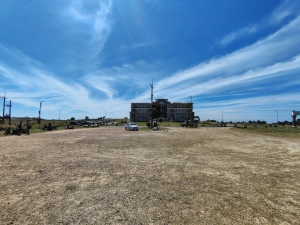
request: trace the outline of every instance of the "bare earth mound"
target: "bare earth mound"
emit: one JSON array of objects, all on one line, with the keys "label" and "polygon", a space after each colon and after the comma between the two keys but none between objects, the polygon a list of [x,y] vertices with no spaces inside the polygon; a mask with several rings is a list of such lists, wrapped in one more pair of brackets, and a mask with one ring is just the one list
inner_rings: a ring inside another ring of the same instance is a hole
[{"label": "bare earth mound", "polygon": [[300,212],[300,139],[277,138],[252,134],[240,133],[238,129],[222,128],[200,128],[196,129],[178,128],[170,128],[158,131],[141,130],[137,132],[129,132],[118,126],[101,128],[58,131],[30,135],[0,137],[0,224],[285,224],[299,224]]}]

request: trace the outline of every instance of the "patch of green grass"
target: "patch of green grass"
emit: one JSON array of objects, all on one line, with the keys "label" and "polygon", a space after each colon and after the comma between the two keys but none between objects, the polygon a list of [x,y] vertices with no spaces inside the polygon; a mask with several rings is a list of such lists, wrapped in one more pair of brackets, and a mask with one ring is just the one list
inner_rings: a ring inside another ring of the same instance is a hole
[{"label": "patch of green grass", "polygon": [[282,137],[299,137],[300,139],[300,129],[296,127],[297,128],[295,128],[291,126],[271,126],[270,128],[270,125],[258,125],[250,126],[252,125],[247,125],[247,128],[240,128],[241,131],[249,132],[253,133],[257,133],[266,135]]}]

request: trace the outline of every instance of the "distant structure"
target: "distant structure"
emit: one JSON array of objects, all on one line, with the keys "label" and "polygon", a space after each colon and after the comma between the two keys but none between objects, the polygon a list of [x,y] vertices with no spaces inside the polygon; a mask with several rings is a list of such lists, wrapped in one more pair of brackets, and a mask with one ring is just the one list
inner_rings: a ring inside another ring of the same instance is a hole
[{"label": "distant structure", "polygon": [[292,115],[291,115],[293,119],[293,126],[296,127],[296,119],[297,115],[300,115],[300,111],[297,111],[293,110],[292,113]]},{"label": "distant structure", "polygon": [[154,119],[164,119],[162,120],[167,121],[182,122],[194,118],[193,106],[193,102],[185,102],[187,103],[179,102],[175,102],[171,103],[168,99],[157,99],[152,103],[131,103],[130,120],[134,122],[141,122],[145,121],[146,122],[151,120],[152,114]]}]

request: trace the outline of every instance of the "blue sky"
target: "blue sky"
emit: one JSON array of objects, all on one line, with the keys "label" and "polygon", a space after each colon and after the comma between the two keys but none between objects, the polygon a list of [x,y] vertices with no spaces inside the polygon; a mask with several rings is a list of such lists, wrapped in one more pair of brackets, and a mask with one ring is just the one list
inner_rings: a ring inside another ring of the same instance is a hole
[{"label": "blue sky", "polygon": [[130,102],[150,102],[151,93],[150,84],[154,83],[154,99],[166,98],[173,102],[188,102],[193,101],[195,114],[200,116],[201,120],[212,119],[221,120],[232,121],[264,120],[270,123],[278,119],[291,121],[291,110],[300,110],[300,0],[189,0],[107,0],[95,1],[65,0],[57,1],[23,0],[1,1],[0,14],[0,95],[12,101],[12,116],[17,117],[21,116],[38,117],[39,104],[43,100],[41,117],[48,119],[68,119],[73,117],[77,119],[102,117],[119,118],[129,117]]}]

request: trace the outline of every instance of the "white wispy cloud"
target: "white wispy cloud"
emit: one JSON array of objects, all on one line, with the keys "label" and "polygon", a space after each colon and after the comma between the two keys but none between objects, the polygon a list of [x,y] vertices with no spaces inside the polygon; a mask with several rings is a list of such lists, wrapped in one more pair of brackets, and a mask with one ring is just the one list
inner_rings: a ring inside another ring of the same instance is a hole
[{"label": "white wispy cloud", "polygon": [[250,27],[243,28],[237,31],[233,32],[229,34],[221,40],[219,41],[219,45],[224,46],[225,46],[237,39],[250,35],[255,33],[259,30],[258,26],[248,26]]},{"label": "white wispy cloud", "polygon": [[[179,71],[179,72],[158,82],[159,87],[166,85],[171,86],[177,85],[184,87],[185,82],[190,85],[189,81],[195,84],[201,83],[209,80],[222,78],[235,77],[240,76],[245,73],[252,76],[256,76],[256,72],[248,72],[251,70],[261,71],[261,68],[269,67],[270,68],[277,68],[276,64],[282,62],[291,61],[294,57],[294,62],[298,61],[297,55],[300,54],[300,50],[297,50],[300,43],[299,34],[300,36],[300,31],[298,28],[300,25],[300,17],[298,17],[287,25],[268,37],[255,43],[252,45],[228,55],[198,65],[183,71]],[[282,66],[286,64],[278,64]]]},{"label": "white wispy cloud", "polygon": [[[240,89],[250,85],[250,87],[258,85],[263,81],[267,80],[271,81],[286,74],[291,74],[300,73],[300,55],[290,61],[279,63],[275,63],[274,65],[249,71],[245,73],[236,75],[234,74],[228,77],[222,77],[208,78],[208,80],[202,82],[194,85],[190,85],[189,89],[182,89],[177,91],[172,96],[177,99],[184,95],[188,95],[187,90],[191,93],[191,92],[195,95],[207,94],[215,92],[218,90],[230,89],[233,90],[237,87]],[[281,86],[282,84],[278,85]]]},{"label": "white wispy cloud", "polygon": [[7,68],[7,67],[3,62],[1,66],[0,64],[0,77],[1,75],[3,77],[3,81],[1,82],[5,82],[5,79],[13,79],[15,76],[16,78],[16,76],[18,72],[12,69]]},{"label": "white wispy cloud", "polygon": [[95,1],[85,2],[76,0],[72,0],[69,5],[63,12],[64,15],[68,15],[69,19],[74,20],[73,26],[79,28],[81,33],[83,30],[90,38],[89,42],[90,44],[90,49],[94,51],[94,55],[96,55],[102,50],[105,43],[106,42],[111,30],[112,22],[110,18],[111,11],[112,7],[112,0],[102,1]]},{"label": "white wispy cloud", "polygon": [[299,13],[300,2],[297,0],[284,0],[282,4],[278,6],[271,15],[267,18],[267,22],[270,24],[275,24],[275,25],[279,23],[288,17],[292,15],[298,15]]},{"label": "white wispy cloud", "polygon": [[299,15],[299,9],[300,5],[299,1],[295,0],[285,0],[283,3],[278,6],[270,16],[268,16],[263,20],[259,23],[254,25],[250,25],[246,27],[242,28],[227,35],[223,38],[220,40],[218,44],[222,46],[225,46],[238,39],[243,38],[256,33],[270,26],[274,26],[279,24],[284,20],[290,16],[295,16]]},{"label": "white wispy cloud", "polygon": [[[47,67],[38,61],[34,60],[17,50],[10,50],[0,45],[2,55],[11,62],[13,62],[13,67],[0,62],[0,76],[5,77],[5,81],[0,84],[5,91],[8,86],[9,91],[7,94],[8,99],[12,99],[14,103],[17,103],[26,106],[32,107],[36,105],[38,101],[47,100],[47,102],[51,103],[53,110],[59,105],[63,105],[67,108],[77,104],[80,105],[79,96],[84,96],[87,100],[89,93],[86,88],[79,84],[71,81],[66,82],[60,79],[47,69]],[[55,103],[59,99],[59,104]]]},{"label": "white wispy cloud", "polygon": [[124,45],[123,45],[119,48],[122,50],[129,50],[145,47],[147,47],[152,44],[149,42],[140,42],[142,43],[137,43],[130,46]]},{"label": "white wispy cloud", "polygon": [[114,92],[115,94],[117,91],[113,89],[113,82],[115,82],[115,80],[113,77],[107,76],[105,74],[99,75],[101,74],[90,74],[85,76],[85,82],[91,85],[94,89],[99,91],[107,96],[108,100],[112,100],[114,96]]}]

